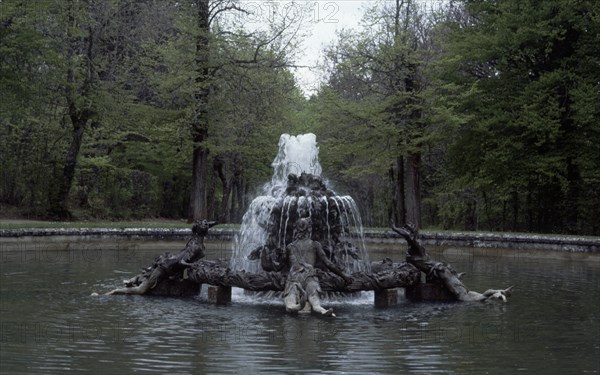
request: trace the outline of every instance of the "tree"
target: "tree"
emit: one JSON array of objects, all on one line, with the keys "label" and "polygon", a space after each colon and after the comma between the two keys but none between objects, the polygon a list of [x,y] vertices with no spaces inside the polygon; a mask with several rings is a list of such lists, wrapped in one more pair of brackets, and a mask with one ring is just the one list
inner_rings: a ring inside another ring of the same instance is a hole
[{"label": "tree", "polygon": [[54,66],[59,56],[51,50],[54,45],[49,37],[37,25],[48,4],[36,4],[24,2],[1,2],[0,7],[0,83],[2,98],[0,104],[0,203],[29,206],[39,205],[46,199],[45,192],[51,188],[52,167],[52,159],[47,157],[56,141],[45,134],[57,134],[55,123],[61,116],[57,101],[51,94],[56,90],[55,79],[58,73]]},{"label": "tree", "polygon": [[[387,217],[378,219],[380,225],[384,225],[391,218],[396,222],[411,222],[421,226],[422,155],[423,149],[430,140],[431,130],[427,128],[426,91],[430,84],[426,75],[426,69],[435,55],[432,30],[436,20],[436,14],[425,14],[415,1],[397,1],[391,6],[374,7],[367,14],[363,23],[370,25],[361,32],[341,34],[337,45],[327,51],[329,66],[329,81],[326,90],[331,90],[325,97],[339,96],[338,102],[328,107],[341,108],[354,120],[347,119],[351,129],[343,130],[343,134],[352,134],[352,153],[357,153],[357,148],[365,152],[358,160],[371,160],[369,167],[353,165],[353,174],[358,169],[388,176],[388,181],[379,181],[390,187],[376,195],[393,197],[388,203]],[[370,190],[366,195],[365,202],[373,201],[374,192]],[[362,212],[366,214],[371,211],[370,207]]]},{"label": "tree", "polygon": [[[254,179],[244,168],[266,171],[265,164],[273,155],[277,137],[299,96],[291,75],[287,69],[295,29],[287,27],[295,20],[283,16],[271,29],[247,31],[227,16],[231,12],[247,13],[235,2],[217,1],[209,3],[209,34],[199,32],[198,18],[207,2],[145,2],[122,0],[117,2],[2,2],[0,68],[3,75],[0,85],[6,94],[0,108],[2,164],[1,202],[19,207],[37,216],[50,214],[55,217],[85,216],[115,218],[165,215],[178,217],[188,215],[192,180],[211,197],[202,199],[208,214],[226,218],[238,218]],[[191,160],[194,148],[204,157],[201,179],[192,179]],[[223,173],[205,173],[212,166]]]},{"label": "tree", "polygon": [[[189,221],[207,217],[209,205],[207,199],[207,170],[209,165],[210,139],[209,141],[210,128],[211,94],[214,90],[217,75],[226,68],[232,65],[249,69],[262,65],[272,68],[285,67],[287,51],[295,46],[294,38],[297,34],[298,28],[291,27],[299,21],[289,17],[288,13],[283,13],[278,20],[272,20],[269,32],[248,32],[238,28],[231,31],[225,29],[226,19],[218,25],[221,16],[233,11],[247,14],[251,12],[243,8],[236,2],[228,0],[201,0],[191,5],[197,7],[196,34],[194,101],[190,124],[194,146],[193,154],[192,181]],[[250,46],[252,53],[241,57],[235,54],[235,48],[231,48],[241,39]],[[220,177],[224,190],[230,189],[222,173],[221,160],[218,155],[213,165]],[[236,187],[239,195],[239,187]]]},{"label": "tree", "polygon": [[448,131],[455,135],[448,152],[451,176],[449,182],[476,191],[476,200],[484,201],[472,210],[471,216],[484,212],[483,220],[475,218],[470,222],[483,222],[490,229],[528,230],[576,233],[598,233],[598,227],[590,218],[598,215],[598,191],[597,187],[599,166],[598,128],[592,119],[597,118],[600,107],[590,104],[600,102],[595,62],[599,56],[596,48],[599,32],[599,5],[590,1],[576,2],[556,0],[541,3],[533,1],[506,1],[500,2],[464,1],[467,20],[452,23],[451,42],[442,72],[447,83],[458,88],[450,99],[455,113],[464,119]]},{"label": "tree", "polygon": [[[72,126],[70,144],[64,162],[63,173],[56,192],[50,196],[50,215],[59,219],[68,219],[72,216],[67,209],[68,199],[74,177],[76,164],[86,127],[96,113],[94,106],[93,94],[96,78],[96,73],[94,67],[95,52],[94,45],[97,29],[97,23],[90,20],[84,21],[78,17],[84,18],[86,13],[92,5],[71,0],[66,5],[65,13],[66,19],[66,32],[65,36],[66,52],[65,69],[66,79],[63,89],[67,110],[67,116]],[[84,9],[87,4],[88,9]]]}]

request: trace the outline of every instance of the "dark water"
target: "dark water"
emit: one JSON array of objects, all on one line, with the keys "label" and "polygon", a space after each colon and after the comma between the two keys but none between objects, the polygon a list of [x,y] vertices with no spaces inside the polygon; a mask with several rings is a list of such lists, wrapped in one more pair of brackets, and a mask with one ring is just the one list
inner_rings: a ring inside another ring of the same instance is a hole
[{"label": "dark water", "polygon": [[[540,259],[510,250],[437,249],[435,257],[452,263],[456,269],[467,272],[464,282],[474,290],[515,285],[516,290],[509,303],[434,304],[401,302],[397,307],[374,309],[372,293],[349,302],[324,302],[325,306],[333,306],[339,317],[334,319],[310,315],[288,316],[279,301],[256,301],[236,291],[231,306],[213,306],[204,302],[204,296],[189,299],[159,298],[135,296],[89,296],[92,291],[108,291],[149,263],[160,250],[142,250],[147,247],[138,242],[100,245],[72,244],[64,251],[64,244],[4,247],[1,254],[0,299],[0,372],[7,374],[56,373],[180,373],[329,373],[512,374],[516,373],[557,374],[599,373],[600,366],[600,261],[587,259]],[[228,245],[213,243],[209,257],[228,253]],[[371,259],[399,255],[395,249],[378,249]],[[177,250],[182,243],[164,243],[164,250]]]}]

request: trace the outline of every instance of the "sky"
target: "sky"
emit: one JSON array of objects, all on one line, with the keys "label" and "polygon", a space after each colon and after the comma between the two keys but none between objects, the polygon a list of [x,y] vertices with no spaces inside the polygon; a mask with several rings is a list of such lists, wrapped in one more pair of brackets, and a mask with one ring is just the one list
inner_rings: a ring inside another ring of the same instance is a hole
[{"label": "sky", "polygon": [[[389,2],[393,4],[394,0],[241,0],[242,7],[250,12],[243,15],[244,24],[250,30],[263,29],[268,26],[274,14],[280,16],[289,14],[294,20],[296,14],[304,14],[303,23],[303,30],[307,35],[302,39],[301,50],[297,54],[295,64],[300,67],[292,69],[299,85],[306,96],[316,93],[321,82],[323,73],[318,69],[318,64],[323,62],[323,49],[337,40],[337,32],[343,29],[350,30],[350,29],[359,30],[362,17],[366,9],[378,3]],[[413,0],[413,4],[430,9],[435,8],[436,4],[441,4],[449,0]],[[311,4],[313,9],[306,13],[302,13],[300,4]]]},{"label": "sky", "polygon": [[323,49],[336,40],[336,31],[343,29],[358,29],[366,5],[368,5],[369,1],[353,0],[339,0],[335,1],[322,0],[313,2],[314,8],[312,13],[306,23],[310,35],[306,38],[302,44],[302,52],[298,53],[298,58],[296,64],[303,67],[294,69],[294,73],[300,86],[306,95],[314,94],[319,86],[322,74],[316,66],[323,60]]}]

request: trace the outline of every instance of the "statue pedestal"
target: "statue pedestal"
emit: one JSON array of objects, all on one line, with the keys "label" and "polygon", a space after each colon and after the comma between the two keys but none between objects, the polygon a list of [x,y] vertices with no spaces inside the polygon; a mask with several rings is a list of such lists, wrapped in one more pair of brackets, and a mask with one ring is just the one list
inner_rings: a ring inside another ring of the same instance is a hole
[{"label": "statue pedestal", "polygon": [[446,289],[444,285],[440,284],[430,283],[421,283],[411,286],[407,286],[405,289],[405,294],[406,298],[414,302],[429,301],[448,302],[457,301],[456,296]]},{"label": "statue pedestal", "polygon": [[231,302],[231,291],[232,291],[231,287],[215,286],[209,286],[207,291],[208,297],[208,302],[214,304],[219,305],[223,305],[227,304]]},{"label": "statue pedestal", "polygon": [[376,290],[374,294],[374,305],[379,308],[392,306],[397,305],[398,301],[398,292],[396,288],[388,289]]}]

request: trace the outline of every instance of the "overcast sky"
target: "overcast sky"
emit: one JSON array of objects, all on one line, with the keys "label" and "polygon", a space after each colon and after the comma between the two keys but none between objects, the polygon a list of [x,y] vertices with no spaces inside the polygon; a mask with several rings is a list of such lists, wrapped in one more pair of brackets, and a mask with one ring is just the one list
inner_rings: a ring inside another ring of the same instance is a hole
[{"label": "overcast sky", "polygon": [[[304,32],[309,34],[302,43],[302,50],[297,54],[296,65],[305,67],[293,69],[299,84],[306,95],[316,93],[322,78],[322,73],[316,66],[323,61],[323,48],[329,45],[336,40],[336,32],[342,29],[359,29],[361,20],[365,10],[375,4],[390,2],[393,6],[394,0],[274,0],[241,0],[242,7],[250,12],[242,14],[244,25],[250,30],[267,28],[273,18],[273,14],[281,15],[290,15],[290,19],[296,19],[293,15],[300,14],[306,15],[302,23]],[[448,0],[413,0],[413,4],[429,9]],[[301,4],[312,5],[313,9],[307,14],[300,11]]]},{"label": "overcast sky", "polygon": [[[298,56],[297,64],[303,66],[315,67],[322,59],[323,54],[322,49],[336,40],[336,31],[343,29],[357,29],[365,8],[369,1],[355,0],[341,0],[333,1],[321,0],[314,2],[314,11],[307,23],[308,31],[312,33],[303,43],[303,50]],[[295,73],[298,81],[305,94],[309,95],[315,92],[319,85],[322,73],[317,68],[296,68]]]}]

